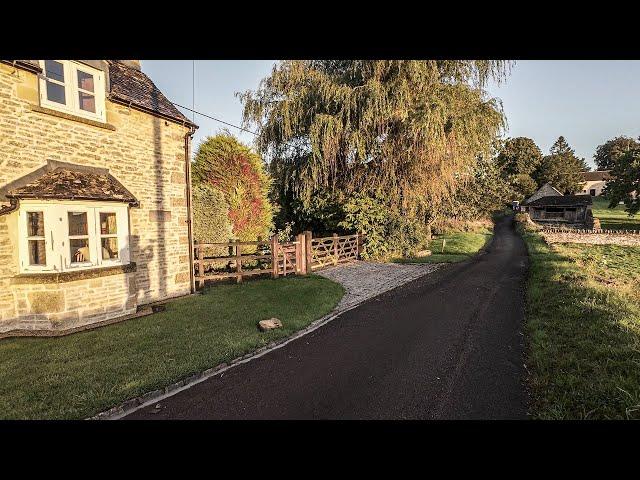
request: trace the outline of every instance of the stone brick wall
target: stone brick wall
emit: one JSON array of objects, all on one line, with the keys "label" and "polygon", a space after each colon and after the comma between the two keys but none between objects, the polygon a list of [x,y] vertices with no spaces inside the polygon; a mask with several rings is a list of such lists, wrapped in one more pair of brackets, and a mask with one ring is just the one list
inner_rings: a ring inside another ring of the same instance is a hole
[{"label": "stone brick wall", "polygon": [[[140,207],[130,209],[130,236],[131,260],[137,264],[137,271],[106,277],[42,286],[13,284],[11,280],[18,273],[16,221],[17,213],[0,216],[0,331],[6,331],[10,325],[37,328],[49,321],[53,328],[67,317],[70,323],[97,321],[129,312],[138,305],[189,293],[188,229],[187,224],[184,136],[188,131],[186,127],[107,100],[107,125],[75,120],[52,114],[40,108],[38,80],[35,74],[0,64],[0,187],[46,164],[48,159],[106,168],[140,201]],[[42,307],[42,296],[33,295],[37,292],[52,292],[55,313],[34,313]],[[80,305],[74,298],[92,299],[88,305]]]},{"label": "stone brick wall", "polygon": [[618,234],[596,233],[564,232],[550,232],[540,231],[541,234],[547,243],[570,243],[593,244],[601,245],[610,244],[626,246],[640,246],[640,234]]}]

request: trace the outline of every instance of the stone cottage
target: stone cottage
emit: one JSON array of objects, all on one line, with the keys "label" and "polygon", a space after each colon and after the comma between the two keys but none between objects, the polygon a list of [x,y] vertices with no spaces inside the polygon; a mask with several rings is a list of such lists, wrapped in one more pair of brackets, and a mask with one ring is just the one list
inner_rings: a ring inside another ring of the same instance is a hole
[{"label": "stone cottage", "polygon": [[523,202],[520,207],[522,211],[528,213],[531,219],[535,222],[550,224],[571,224],[577,226],[584,226],[588,224],[593,224],[592,207],[592,199],[590,195],[564,195],[550,184],[546,183],[530,197]]},{"label": "stone cottage", "polygon": [[0,333],[61,331],[107,322],[136,313],[143,305],[190,293],[193,289],[191,262],[190,142],[197,126],[179,112],[141,70],[139,61],[103,60],[1,60],[0,65]]},{"label": "stone cottage", "polygon": [[609,171],[588,171],[586,172],[582,172],[583,185],[581,190],[575,193],[580,194],[588,194],[592,196],[601,196],[607,183],[611,178]]}]

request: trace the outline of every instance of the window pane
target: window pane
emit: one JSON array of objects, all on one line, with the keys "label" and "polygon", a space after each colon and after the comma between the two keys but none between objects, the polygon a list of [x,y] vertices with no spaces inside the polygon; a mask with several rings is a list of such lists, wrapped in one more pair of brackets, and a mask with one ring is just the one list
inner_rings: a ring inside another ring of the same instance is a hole
[{"label": "window pane", "polygon": [[88,239],[70,239],[70,257],[72,263],[83,262],[90,262],[90,255],[88,243]]},{"label": "window pane", "polygon": [[64,86],[47,81],[46,83],[47,95],[47,99],[50,101],[62,104],[66,104],[65,88]]},{"label": "window pane", "polygon": [[68,215],[69,231],[69,235],[71,236],[88,235],[87,220],[87,212],[69,212]]},{"label": "window pane", "polygon": [[95,113],[96,109],[95,108],[95,96],[81,92],[78,92],[79,96],[79,103],[80,109],[91,112]]},{"label": "window pane", "polygon": [[29,237],[39,236],[44,238],[44,227],[43,212],[27,212],[28,234]]},{"label": "window pane", "polygon": [[28,240],[29,256],[29,265],[46,265],[45,240]]},{"label": "window pane", "polygon": [[117,234],[116,217],[116,213],[100,213],[100,217],[101,233],[102,235],[111,234]]},{"label": "window pane", "polygon": [[64,82],[64,68],[62,63],[56,61],[50,60],[45,60],[45,73],[47,77],[57,81]]},{"label": "window pane", "polygon": [[102,246],[102,260],[114,259],[118,259],[118,243],[116,237],[112,237],[108,238],[101,238]]},{"label": "window pane", "polygon": [[78,77],[78,87],[83,90],[88,90],[86,91],[94,92],[94,80],[93,75],[79,70],[77,71]]}]

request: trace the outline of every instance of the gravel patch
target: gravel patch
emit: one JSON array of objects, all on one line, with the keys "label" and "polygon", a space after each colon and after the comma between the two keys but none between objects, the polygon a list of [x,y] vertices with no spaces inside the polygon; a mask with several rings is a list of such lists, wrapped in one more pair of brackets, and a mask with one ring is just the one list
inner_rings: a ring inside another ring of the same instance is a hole
[{"label": "gravel patch", "polygon": [[339,311],[374,297],[380,294],[435,271],[444,264],[408,264],[380,263],[360,261],[339,265],[315,272],[320,275],[343,285],[346,292],[336,308]]}]

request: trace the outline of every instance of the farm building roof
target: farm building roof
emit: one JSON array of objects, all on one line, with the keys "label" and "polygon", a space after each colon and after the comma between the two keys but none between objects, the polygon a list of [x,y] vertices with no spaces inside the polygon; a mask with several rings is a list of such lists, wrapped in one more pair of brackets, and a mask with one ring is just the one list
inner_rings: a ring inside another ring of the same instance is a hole
[{"label": "farm building roof", "polygon": [[583,181],[606,181],[611,179],[609,171],[590,171],[586,172],[582,172]]},{"label": "farm building roof", "polygon": [[592,204],[592,199],[590,195],[569,195],[557,196],[545,196],[524,204],[526,206],[538,207],[555,206],[587,206]]}]

